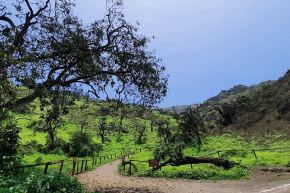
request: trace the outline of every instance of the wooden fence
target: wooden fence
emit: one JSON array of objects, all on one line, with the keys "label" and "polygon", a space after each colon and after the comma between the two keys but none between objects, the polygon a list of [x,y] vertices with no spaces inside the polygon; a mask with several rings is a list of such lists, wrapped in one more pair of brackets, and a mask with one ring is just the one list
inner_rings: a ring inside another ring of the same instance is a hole
[{"label": "wooden fence", "polygon": [[[197,156],[201,158],[208,157],[214,155],[218,155],[218,157],[222,158],[222,154],[220,153],[232,152],[249,152],[253,153],[254,156],[256,160],[259,159],[257,152],[270,151],[275,151],[279,152],[284,151],[290,151],[290,147],[288,148],[275,148],[257,149],[246,149],[242,150],[237,149],[221,150],[216,151],[205,155],[199,156]],[[126,161],[124,157],[122,163],[126,163],[122,165],[124,166],[123,170],[125,171],[126,169],[126,165],[129,165],[128,174],[131,175],[133,174],[132,169],[134,166],[136,170],[137,169],[136,164],[135,166],[134,162],[145,162],[149,164],[147,165],[151,165],[149,163],[150,160],[138,160],[130,159]],[[193,168],[193,164],[189,164],[191,165],[191,169]],[[154,165],[153,168],[154,170]],[[161,168],[160,169],[161,171]]]},{"label": "wooden fence", "polygon": [[225,153],[230,152],[249,152],[253,153],[253,154],[255,157],[255,159],[258,159],[257,152],[274,151],[290,151],[290,147],[286,147],[288,148],[273,148],[257,149],[235,149],[223,150],[219,150],[205,155],[199,156],[202,157],[207,157],[213,155],[218,155],[218,157],[221,157],[223,152]]},{"label": "wooden fence", "polygon": [[123,150],[119,151],[121,152],[95,157],[90,158],[92,159],[72,158],[68,159],[49,162],[32,164],[24,165],[20,166],[20,168],[28,168],[35,167],[44,166],[44,172],[42,173],[47,174],[48,172],[49,166],[54,165],[59,165],[59,172],[62,173],[64,164],[72,164],[72,166],[71,175],[74,176],[82,173],[88,170],[90,164],[92,167],[93,168],[99,164],[103,163],[109,160],[113,160],[119,158],[125,159],[135,155],[137,153],[142,151],[142,148],[132,150],[130,147],[127,151]]}]

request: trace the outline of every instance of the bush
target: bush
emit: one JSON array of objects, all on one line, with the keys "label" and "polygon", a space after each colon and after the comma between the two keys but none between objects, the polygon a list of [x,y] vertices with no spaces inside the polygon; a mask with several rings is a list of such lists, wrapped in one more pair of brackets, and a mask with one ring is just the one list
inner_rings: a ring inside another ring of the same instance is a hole
[{"label": "bush", "polygon": [[233,150],[229,150],[227,151],[220,156],[224,158],[237,157],[246,158],[248,154],[247,151],[239,151]]},{"label": "bush", "polygon": [[23,105],[19,105],[13,108],[13,111],[17,113],[24,114],[30,113],[32,108],[33,109],[36,107],[30,104],[21,104]]},{"label": "bush", "polygon": [[28,193],[26,192],[33,193],[84,193],[82,185],[74,178],[67,176],[62,175],[58,173],[50,173],[46,175],[42,174],[42,172],[38,171],[29,171],[31,172],[26,172],[20,175],[11,175],[7,177],[0,176],[0,192],[11,193]]},{"label": "bush", "polygon": [[102,145],[100,144],[94,144],[92,140],[92,136],[91,136],[87,133],[81,132],[77,132],[73,134],[71,141],[70,148],[70,153],[69,151],[70,156],[82,157],[91,156],[98,152],[102,150]]},{"label": "bush", "polygon": [[43,149],[43,153],[61,154],[62,154],[71,152],[70,151],[70,144],[62,139],[58,138],[56,138],[54,144],[52,148],[51,145],[48,144],[51,144],[50,139],[51,138],[47,137],[46,148]]},{"label": "bush", "polygon": [[35,150],[39,152],[46,152],[46,148],[43,146],[45,145],[39,144],[37,140],[31,140],[31,141],[24,145],[21,145],[20,148],[19,152],[22,152],[27,154],[28,153],[33,153]]},{"label": "bush", "polygon": [[19,164],[20,160],[20,156],[17,156],[17,149],[19,145],[19,139],[20,141],[19,135],[20,129],[16,127],[13,123],[8,122],[6,123],[0,123],[0,170],[0,174],[9,171]]}]

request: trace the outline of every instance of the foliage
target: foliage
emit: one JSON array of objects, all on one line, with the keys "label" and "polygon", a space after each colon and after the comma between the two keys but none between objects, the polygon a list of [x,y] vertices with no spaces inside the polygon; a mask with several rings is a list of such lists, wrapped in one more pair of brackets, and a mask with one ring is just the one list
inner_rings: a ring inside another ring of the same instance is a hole
[{"label": "foliage", "polygon": [[202,142],[202,132],[206,132],[204,130],[204,122],[198,111],[198,108],[194,110],[190,107],[191,108],[188,108],[186,112],[182,114],[179,126],[180,132],[180,134],[179,135],[186,144],[193,143],[191,142],[196,141],[197,147],[199,149],[201,148]]},{"label": "foliage", "polygon": [[23,173],[15,173],[12,175],[4,177],[5,176],[0,176],[0,192],[11,193],[27,193],[25,192],[34,193],[83,193],[85,192],[81,184],[74,178],[56,173],[50,173],[45,175],[40,172],[36,171],[27,171]]},{"label": "foliage", "polygon": [[48,98],[42,98],[41,103],[41,108],[44,113],[41,117],[43,120],[43,130],[48,133],[49,138],[47,145],[48,150],[53,150],[58,147],[57,146],[56,142],[55,135],[57,129],[62,126],[63,122],[63,115],[68,114],[68,110],[67,106],[75,99],[72,99],[68,93],[62,90],[53,90],[55,91],[51,92]]},{"label": "foliage", "polygon": [[80,157],[85,157],[95,155],[93,154],[97,153],[102,150],[102,145],[98,144],[94,144],[90,135],[84,132],[75,132],[72,136],[69,155],[71,156]]},{"label": "foliage", "polygon": [[141,144],[145,143],[147,139],[146,136],[146,123],[141,119],[136,118],[135,121],[134,125],[135,135],[135,141],[137,144]]},{"label": "foliage", "polygon": [[[185,165],[176,167],[170,165],[163,167],[161,171],[152,172],[152,168],[148,168],[148,163],[139,162],[135,162],[138,171],[132,174],[138,176],[176,178],[199,179],[221,180],[222,179],[240,179],[245,177],[250,174],[252,170],[254,170],[256,166],[287,166],[289,163],[288,155],[290,150],[280,151],[272,151],[268,150],[262,151],[256,151],[257,159],[255,157],[251,149],[278,148],[285,148],[289,147],[290,142],[279,136],[272,136],[262,139],[257,139],[255,138],[246,142],[243,138],[230,135],[221,135],[219,136],[215,136],[205,137],[203,145],[200,151],[196,148],[190,145],[185,147],[183,151],[184,156],[194,156],[199,157],[203,156],[210,157],[218,157],[217,151],[226,150],[221,152],[220,151],[220,156],[225,157],[230,160],[238,163],[241,162],[241,166],[236,166],[229,170],[225,170],[210,164],[195,164],[191,166],[189,165]],[[150,151],[146,151],[129,158],[133,160],[148,160],[156,157],[155,152]],[[170,146],[160,147],[166,152],[170,152]],[[128,171],[124,171],[120,165],[119,169],[123,174],[128,175]]]},{"label": "foliage", "polygon": [[[0,68],[0,110],[6,109],[10,110],[21,104],[28,103],[58,88],[63,89],[79,87],[86,85],[92,95],[98,98],[104,95],[108,98],[114,97],[120,100],[132,101],[151,106],[158,102],[167,94],[167,77],[164,66],[160,65],[160,61],[148,47],[150,39],[138,33],[138,28],[126,21],[122,9],[123,2],[119,0],[108,1],[105,17],[85,26],[78,17],[74,15],[74,4],[72,0],[66,0],[58,1],[54,6],[50,6],[53,0],[31,2],[27,0],[23,1],[0,1],[0,32],[0,56],[2,60]],[[19,95],[15,90],[13,84],[26,87],[30,91],[24,96]],[[108,95],[108,89],[112,95]]]},{"label": "foliage", "polygon": [[111,130],[111,127],[107,126],[107,118],[104,116],[102,116],[99,121],[98,134],[101,138],[101,142],[104,143],[106,142],[108,138],[107,137],[107,136]]},{"label": "foliage", "polygon": [[20,129],[13,123],[9,121],[9,122],[0,123],[0,174],[7,171],[12,169],[17,165],[19,164],[19,156],[17,156],[17,149],[19,145],[19,139],[20,141],[19,135]]},{"label": "foliage", "polygon": [[203,120],[198,111],[194,110],[190,107],[187,111],[180,115],[178,121],[178,126],[175,126],[167,120],[159,120],[155,122],[158,126],[158,133],[159,135],[158,146],[155,147],[154,153],[154,157],[159,159],[172,158],[180,158],[184,155],[183,152],[184,148],[189,145],[196,145],[197,148],[200,149],[202,144],[202,132],[204,132],[203,127]]},{"label": "foliage", "polygon": [[[41,146],[37,145],[38,149],[41,152],[45,153],[60,154],[66,154],[70,152],[70,148],[71,144],[62,139],[58,137],[55,137],[53,144],[54,144],[54,147],[48,146],[47,145],[43,148],[41,149],[40,150]],[[46,144],[52,144],[51,139],[50,137],[47,137]]]}]

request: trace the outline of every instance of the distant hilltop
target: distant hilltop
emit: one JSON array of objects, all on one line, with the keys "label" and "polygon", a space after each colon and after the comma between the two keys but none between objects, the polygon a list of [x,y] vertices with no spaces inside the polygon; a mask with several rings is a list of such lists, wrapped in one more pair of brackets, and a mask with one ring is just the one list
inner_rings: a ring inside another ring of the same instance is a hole
[{"label": "distant hilltop", "polygon": [[171,113],[177,113],[179,114],[185,112],[187,108],[188,109],[189,107],[193,108],[197,106],[197,104],[194,104],[190,105],[180,105],[174,106],[163,108],[161,109],[164,111]]},{"label": "distant hilltop", "polygon": [[162,108],[162,110],[171,113],[177,113],[179,114],[185,112],[189,107],[194,108],[200,105],[204,106],[216,103],[222,102],[222,101],[230,98],[234,98],[239,95],[243,94],[247,92],[251,92],[259,90],[261,87],[275,83],[277,81],[269,80],[256,85],[249,86],[241,85],[243,84],[237,85],[227,90],[223,90],[218,94],[208,99],[202,103],[200,104],[180,105],[173,106],[169,107]]}]

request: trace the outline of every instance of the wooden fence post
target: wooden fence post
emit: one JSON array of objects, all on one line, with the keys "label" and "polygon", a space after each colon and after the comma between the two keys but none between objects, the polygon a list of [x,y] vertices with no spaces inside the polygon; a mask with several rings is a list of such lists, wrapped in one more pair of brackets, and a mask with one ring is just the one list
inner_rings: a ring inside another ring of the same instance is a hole
[{"label": "wooden fence post", "polygon": [[77,169],[77,173],[75,174],[79,174],[79,161],[77,161],[76,165]]},{"label": "wooden fence post", "polygon": [[254,149],[252,150],[256,159],[257,159],[257,156],[255,150]]},{"label": "wooden fence post", "polygon": [[130,159],[129,164],[130,162],[129,169],[129,174],[131,177],[132,173],[132,161]]},{"label": "wooden fence post", "polygon": [[80,173],[84,172],[83,171],[84,160],[83,159],[81,165],[81,169]]},{"label": "wooden fence post", "polygon": [[64,162],[64,160],[61,160],[60,163],[61,163],[59,172],[62,173],[63,166]]},{"label": "wooden fence post", "polygon": [[73,158],[73,162],[72,171],[72,176],[76,175],[75,174],[76,163],[77,159],[76,161],[77,158]]},{"label": "wooden fence post", "polygon": [[45,165],[44,174],[47,174],[48,170],[48,167],[50,163],[48,161]]},{"label": "wooden fence post", "polygon": [[86,160],[85,163],[85,170],[86,172],[88,168],[87,167],[88,160]]},{"label": "wooden fence post", "polygon": [[92,165],[93,166],[94,166],[95,158],[93,156]]},{"label": "wooden fence post", "polygon": [[99,157],[100,160],[100,164],[102,160],[102,159],[101,155],[100,158]]}]

